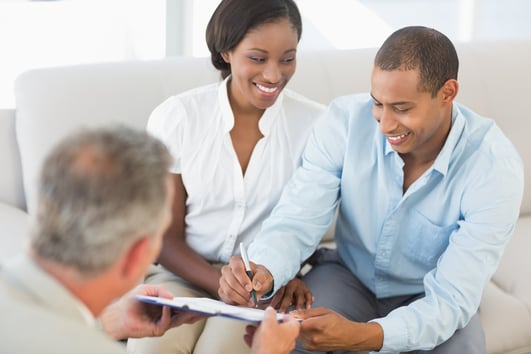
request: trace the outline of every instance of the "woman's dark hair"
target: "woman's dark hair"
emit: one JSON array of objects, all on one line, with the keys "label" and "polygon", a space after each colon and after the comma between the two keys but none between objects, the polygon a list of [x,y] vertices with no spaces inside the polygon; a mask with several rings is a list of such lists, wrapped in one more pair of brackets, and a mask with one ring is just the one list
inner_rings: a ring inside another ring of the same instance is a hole
[{"label": "woman's dark hair", "polygon": [[230,75],[231,71],[230,64],[224,61],[220,54],[234,49],[251,29],[266,23],[276,22],[282,19],[288,19],[297,33],[299,41],[302,33],[302,23],[300,13],[294,1],[292,0],[223,0],[215,10],[207,26],[206,33],[206,39],[207,45],[211,54],[211,61],[215,68],[219,70],[223,79]]},{"label": "woman's dark hair", "polygon": [[413,26],[400,29],[393,33],[382,45],[376,55],[374,63],[376,67],[388,71],[401,69],[406,70],[413,70],[418,68],[420,73],[418,88],[419,92],[430,92],[433,98],[448,79],[457,79],[459,62],[455,48],[451,41],[443,34],[434,29],[420,26]]}]

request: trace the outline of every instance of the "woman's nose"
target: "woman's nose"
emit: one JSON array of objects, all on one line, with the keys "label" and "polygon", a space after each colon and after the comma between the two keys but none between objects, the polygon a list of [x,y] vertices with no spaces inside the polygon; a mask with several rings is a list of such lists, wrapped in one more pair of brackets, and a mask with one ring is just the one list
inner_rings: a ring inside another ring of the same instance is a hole
[{"label": "woman's nose", "polygon": [[264,80],[270,83],[278,83],[281,79],[282,75],[281,71],[279,67],[276,63],[268,63],[265,67],[263,73]]}]

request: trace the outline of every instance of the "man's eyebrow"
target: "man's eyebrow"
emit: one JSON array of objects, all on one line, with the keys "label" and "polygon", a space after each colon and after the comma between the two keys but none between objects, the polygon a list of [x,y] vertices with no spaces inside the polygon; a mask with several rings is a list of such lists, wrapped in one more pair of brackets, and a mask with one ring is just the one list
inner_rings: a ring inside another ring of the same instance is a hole
[{"label": "man's eyebrow", "polygon": [[411,102],[405,101],[396,101],[398,102],[394,102],[390,103],[390,105],[395,106],[408,104]]},{"label": "man's eyebrow", "polygon": [[[389,103],[389,105],[395,106],[406,105],[404,104],[409,104],[412,102],[404,101],[399,101],[395,102]],[[382,103],[376,99],[371,92],[370,95],[375,102]]]}]

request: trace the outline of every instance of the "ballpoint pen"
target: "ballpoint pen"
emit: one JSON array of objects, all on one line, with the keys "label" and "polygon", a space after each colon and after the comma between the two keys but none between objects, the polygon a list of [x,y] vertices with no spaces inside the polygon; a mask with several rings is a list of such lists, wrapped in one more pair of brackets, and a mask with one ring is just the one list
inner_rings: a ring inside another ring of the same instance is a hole
[{"label": "ballpoint pen", "polygon": [[[240,245],[240,249],[246,272],[250,280],[252,281],[253,277],[247,253],[245,248],[242,241],[241,241]],[[256,308],[258,305],[256,294],[256,292],[254,289],[252,290],[251,291],[251,295]]]}]

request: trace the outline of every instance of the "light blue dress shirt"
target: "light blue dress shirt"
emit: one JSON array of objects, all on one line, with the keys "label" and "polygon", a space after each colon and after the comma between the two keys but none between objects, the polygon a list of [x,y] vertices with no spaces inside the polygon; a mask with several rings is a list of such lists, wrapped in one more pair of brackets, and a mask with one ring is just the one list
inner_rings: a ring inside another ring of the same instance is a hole
[{"label": "light blue dress shirt", "polygon": [[335,236],[339,255],[350,270],[379,298],[409,294],[425,293],[425,297],[392,312],[384,318],[375,319],[384,329],[384,342],[381,352],[396,352],[431,348],[445,341],[458,329],[464,327],[477,311],[484,286],[497,267],[505,246],[513,231],[518,215],[523,192],[523,166],[517,151],[492,120],[483,118],[461,105],[454,103],[451,130],[443,147],[432,166],[403,193],[403,161],[386,140],[372,114],[373,101],[368,94],[341,97],[333,101],[324,117],[314,127],[303,156],[303,163],[285,188],[280,201],[264,224],[261,232],[249,248],[250,260],[268,267],[275,280],[275,291],[298,273],[300,263],[312,254],[332,220],[337,206],[339,206]]}]

